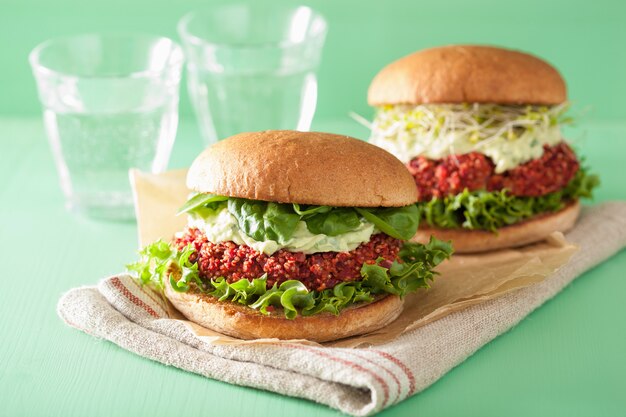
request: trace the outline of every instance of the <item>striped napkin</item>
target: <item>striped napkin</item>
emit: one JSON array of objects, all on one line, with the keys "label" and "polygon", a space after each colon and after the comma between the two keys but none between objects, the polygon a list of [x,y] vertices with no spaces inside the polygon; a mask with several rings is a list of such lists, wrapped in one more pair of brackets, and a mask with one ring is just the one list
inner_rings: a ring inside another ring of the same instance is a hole
[{"label": "striped napkin", "polygon": [[266,390],[319,402],[354,416],[372,415],[423,390],[484,345],[516,324],[528,314],[555,295],[576,277],[605,260],[626,246],[626,202],[604,204],[584,210],[578,225],[566,236],[569,241],[582,247],[568,263],[543,282],[446,316],[425,326],[406,333],[386,344],[365,348],[334,348],[313,344],[291,343],[276,343],[237,345],[214,345],[197,338],[182,321],[169,318],[166,305],[159,296],[147,288],[139,286],[130,276],[123,274],[104,279],[95,287],[75,288],[63,295],[58,304],[58,315],[69,325],[95,337],[106,339],[132,352],[159,362],[222,381]]}]

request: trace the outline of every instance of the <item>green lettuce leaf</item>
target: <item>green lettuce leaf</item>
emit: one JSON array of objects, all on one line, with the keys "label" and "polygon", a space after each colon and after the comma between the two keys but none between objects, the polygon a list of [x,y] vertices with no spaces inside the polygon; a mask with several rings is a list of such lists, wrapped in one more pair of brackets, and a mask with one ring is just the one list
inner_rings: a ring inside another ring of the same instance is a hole
[{"label": "green lettuce leaf", "polygon": [[580,198],[591,198],[593,189],[599,185],[599,178],[595,175],[589,175],[585,169],[579,169],[574,178],[562,190],[539,197],[516,197],[511,195],[505,190],[493,192],[483,191],[464,191],[460,194],[443,198],[434,198],[429,202],[418,203],[421,219],[430,225],[441,228],[464,228],[472,230],[486,230],[494,232],[499,228],[517,223],[539,214],[558,211],[571,201]]},{"label": "green lettuce leaf", "polygon": [[169,260],[174,259],[177,255],[177,251],[171,248],[169,243],[159,240],[141,249],[139,253],[141,259],[137,262],[126,265],[127,270],[137,278],[140,283],[145,284],[149,284],[158,289],[164,288],[162,279],[168,266]]},{"label": "green lettuce leaf", "polygon": [[301,207],[298,203],[293,203],[292,205],[295,212],[304,218],[308,217],[308,216],[320,213],[326,213],[332,210],[332,207],[328,206],[315,206]]},{"label": "green lettuce leaf", "polygon": [[223,205],[221,204],[228,200],[228,197],[211,194],[196,193],[180,208],[177,214],[178,215],[189,212],[197,212],[201,210],[206,209],[216,210]]},{"label": "green lettuce leaf", "polygon": [[230,198],[228,201],[228,210],[234,216],[238,223],[240,229],[247,235],[257,241],[261,241],[272,240],[282,244],[286,243],[294,234],[296,226],[300,220],[300,216],[294,212],[290,205],[262,201]]},{"label": "green lettuce leaf", "polygon": [[201,217],[213,214],[226,205],[229,211],[236,219],[241,230],[250,237],[258,241],[274,240],[282,245],[292,237],[299,222],[304,221],[309,231],[314,234],[323,234],[329,236],[336,236],[353,231],[359,228],[361,224],[361,219],[374,224],[379,230],[395,238],[406,240],[411,238],[416,232],[419,222],[419,211],[415,205],[401,207],[381,208],[369,208],[314,206],[301,206],[297,204],[284,204],[255,200],[251,200],[205,194],[196,194],[180,208],[179,213],[187,213]]},{"label": "green lettuce leaf", "polygon": [[356,208],[356,211],[360,214],[367,220],[374,224],[380,230],[390,236],[398,239],[407,240],[412,238],[415,234],[418,228],[419,222],[419,212],[416,204],[397,208],[378,208],[374,209],[368,208]]},{"label": "green lettuce leaf", "polygon": [[324,212],[319,212],[308,216],[304,218],[308,230],[314,234],[323,234],[329,236],[336,236],[355,230],[361,225],[361,221],[357,212],[352,208],[337,208]]},{"label": "green lettuce leaf", "polygon": [[427,245],[405,242],[398,255],[398,260],[387,266],[382,265],[382,258],[373,263],[365,263],[361,269],[362,281],[343,282],[330,289],[319,291],[310,291],[298,280],[288,280],[267,290],[267,277],[263,276],[250,281],[243,279],[230,284],[222,277],[208,281],[199,278],[197,263],[189,261],[196,250],[190,245],[180,251],[176,251],[163,241],[157,241],[140,251],[141,258],[138,262],[127,265],[128,271],[141,283],[162,291],[165,285],[171,285],[174,290],[182,292],[189,291],[193,287],[222,301],[233,302],[248,306],[264,314],[270,314],[275,308],[282,309],[286,318],[293,319],[299,315],[308,316],[324,312],[336,314],[350,305],[363,302],[372,302],[377,295],[392,294],[402,297],[421,288],[428,288],[436,273],[432,269],[452,255],[451,244],[432,238]]}]

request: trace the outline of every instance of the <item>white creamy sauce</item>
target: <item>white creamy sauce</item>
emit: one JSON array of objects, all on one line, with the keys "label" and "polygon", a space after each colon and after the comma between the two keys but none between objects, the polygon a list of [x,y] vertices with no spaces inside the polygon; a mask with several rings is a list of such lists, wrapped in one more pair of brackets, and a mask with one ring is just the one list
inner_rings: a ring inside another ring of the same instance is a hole
[{"label": "white creamy sauce", "polygon": [[496,173],[501,173],[543,156],[543,145],[554,146],[562,141],[560,127],[543,121],[525,121],[517,122],[532,126],[514,137],[508,137],[504,130],[484,139],[477,140],[480,129],[471,130],[471,127],[455,125],[454,115],[451,111],[446,115],[447,119],[432,117],[428,122],[436,121],[441,125],[431,129],[422,118],[417,120],[411,118],[415,111],[398,108],[378,113],[372,125],[372,133],[370,142],[388,151],[405,163],[418,156],[422,156],[431,159],[440,159],[455,154],[462,154],[477,152],[486,155],[494,162]]},{"label": "white creamy sauce", "polygon": [[370,240],[371,236],[375,231],[374,224],[362,221],[360,226],[356,230],[336,236],[329,236],[322,234],[313,234],[308,230],[304,221],[299,222],[291,239],[283,244],[270,240],[261,242],[255,240],[248,236],[240,229],[236,219],[225,207],[214,214],[203,218],[191,215],[188,222],[189,227],[195,227],[204,232],[209,241],[215,243],[231,241],[238,245],[246,245],[258,251],[269,255],[281,249],[293,252],[302,252],[306,254],[321,252],[344,252],[354,250],[361,244]]}]

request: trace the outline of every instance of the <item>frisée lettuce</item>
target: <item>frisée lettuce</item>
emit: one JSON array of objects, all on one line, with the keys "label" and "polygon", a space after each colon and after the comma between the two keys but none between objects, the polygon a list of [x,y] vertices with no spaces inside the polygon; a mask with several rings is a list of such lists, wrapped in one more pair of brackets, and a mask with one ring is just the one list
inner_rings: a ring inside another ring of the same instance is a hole
[{"label": "fris\u00e9e lettuce", "polygon": [[229,284],[223,277],[207,280],[200,277],[197,263],[190,260],[195,250],[190,244],[180,252],[167,243],[159,240],[147,246],[140,251],[140,260],[127,266],[128,270],[138,282],[162,292],[166,284],[176,291],[185,292],[193,289],[217,298],[221,301],[227,301],[241,304],[257,310],[262,314],[269,315],[274,309],[282,309],[285,318],[294,319],[299,315],[308,316],[324,312],[339,314],[344,308],[357,303],[374,301],[377,296],[392,294],[402,297],[421,288],[428,288],[436,273],[433,269],[452,254],[451,244],[432,238],[427,245],[406,242],[399,251],[397,260],[387,267],[380,264],[382,259],[363,264],[360,273],[363,280],[341,283],[332,288],[321,291],[309,291],[302,282],[295,280],[287,280],[268,289],[266,283],[268,279],[265,275],[253,280],[242,279]]},{"label": "fris\u00e9e lettuce", "polygon": [[539,214],[554,212],[564,208],[566,204],[580,198],[591,198],[593,189],[599,185],[599,178],[595,175],[588,174],[586,169],[580,168],[567,186],[560,190],[540,197],[518,197],[510,195],[506,190],[490,192],[482,190],[478,191],[470,191],[466,190],[459,194],[442,198],[434,198],[430,201],[418,204],[422,220],[431,226],[442,228],[463,228],[473,230],[484,230],[496,232],[499,228],[517,223]]}]

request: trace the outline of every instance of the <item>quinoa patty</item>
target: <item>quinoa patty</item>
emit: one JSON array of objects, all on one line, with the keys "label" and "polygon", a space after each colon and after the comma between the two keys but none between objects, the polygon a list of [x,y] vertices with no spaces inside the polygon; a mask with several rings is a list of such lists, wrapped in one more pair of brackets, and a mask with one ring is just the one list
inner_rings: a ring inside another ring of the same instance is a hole
[{"label": "quinoa patty", "polygon": [[579,163],[574,152],[564,141],[554,146],[544,146],[544,154],[539,158],[528,162],[501,174],[496,174],[493,162],[485,155],[475,152],[459,155],[452,155],[439,160],[433,160],[423,157],[416,157],[406,165],[414,178],[418,189],[419,201],[428,201],[434,197],[439,198],[460,193],[467,189],[471,191],[477,190],[498,191],[506,188],[511,195],[518,196],[536,197],[557,191],[567,185],[579,169]]},{"label": "quinoa patty", "polygon": [[310,290],[321,291],[347,281],[357,281],[361,279],[360,271],[363,263],[373,263],[379,258],[384,258],[380,265],[388,267],[396,258],[402,242],[382,233],[373,235],[370,241],[362,244],[351,252],[323,252],[311,254],[281,250],[269,255],[257,251],[246,245],[238,245],[232,242],[213,243],[208,241],[205,235],[198,228],[187,228],[181,236],[174,239],[174,245],[179,251],[191,243],[197,252],[189,259],[193,262],[198,262],[200,277],[204,279],[223,277],[230,283],[243,279],[253,280],[267,273],[267,287],[293,279],[300,281]]}]

